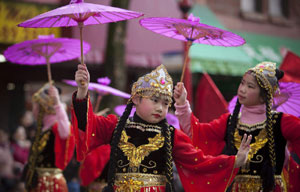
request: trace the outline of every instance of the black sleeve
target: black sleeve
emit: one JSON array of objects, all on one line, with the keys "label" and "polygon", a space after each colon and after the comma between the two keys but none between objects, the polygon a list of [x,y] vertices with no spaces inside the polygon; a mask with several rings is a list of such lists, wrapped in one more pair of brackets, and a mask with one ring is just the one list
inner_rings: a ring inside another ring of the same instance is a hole
[{"label": "black sleeve", "polygon": [[84,131],[86,130],[87,118],[87,113],[88,97],[88,93],[87,96],[85,98],[80,100],[76,98],[77,91],[73,93],[72,97],[72,101],[75,114],[77,119],[78,127],[80,130]]}]

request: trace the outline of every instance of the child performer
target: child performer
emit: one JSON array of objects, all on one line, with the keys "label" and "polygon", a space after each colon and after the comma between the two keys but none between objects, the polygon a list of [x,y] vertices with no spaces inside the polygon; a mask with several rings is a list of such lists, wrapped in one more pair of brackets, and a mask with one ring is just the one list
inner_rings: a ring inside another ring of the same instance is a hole
[{"label": "child performer", "polygon": [[283,72],[277,69],[275,63],[267,62],[263,62],[250,69],[244,74],[237,92],[238,98],[233,114],[228,113],[209,123],[199,123],[198,119],[192,114],[186,96],[186,91],[182,83],[177,84],[174,91],[176,114],[179,119],[182,130],[192,138],[193,144],[203,150],[204,154],[214,155],[225,154],[230,155],[235,154],[241,143],[242,136],[245,134],[253,136],[247,162],[241,169],[235,179],[232,187],[232,191],[277,191],[287,191],[281,176],[285,158],[285,147],[288,140],[294,151],[299,157],[300,153],[300,120],[292,115],[271,111],[274,92],[278,91],[278,80],[283,76]]},{"label": "child performer", "polygon": [[33,95],[33,113],[37,121],[37,128],[33,144],[32,144],[27,166],[23,174],[25,178],[25,183],[27,191],[37,191],[41,192],[45,191],[54,192],[66,192],[68,191],[65,179],[62,173],[62,171],[67,165],[73,156],[75,144],[74,136],[72,134],[72,130],[66,111],[60,101],[58,90],[52,85],[46,84]]},{"label": "child performer", "polygon": [[[243,164],[248,154],[251,137],[244,137],[239,151],[236,156],[227,156],[223,155],[216,157],[208,156],[204,156],[202,151],[194,148],[189,138],[182,132],[177,130],[168,124],[165,118],[172,100],[173,87],[173,83],[171,78],[162,64],[150,73],[141,77],[134,83],[132,88],[131,97],[123,114],[119,121],[115,115],[108,115],[107,117],[99,116],[94,114],[88,93],[89,73],[85,65],[78,65],[78,69],[75,75],[75,79],[78,85],[78,89],[73,96],[73,102],[72,121],[74,128],[77,147],[77,156],[80,161],[86,158],[86,155],[101,145],[110,144],[111,148],[108,173],[107,186],[103,191],[134,192],[174,191],[173,183],[172,162],[174,160],[177,166],[185,190],[190,192],[197,191],[224,191],[231,181],[238,169],[235,169]],[[136,112],[132,119],[128,118],[134,104],[136,108]]]}]

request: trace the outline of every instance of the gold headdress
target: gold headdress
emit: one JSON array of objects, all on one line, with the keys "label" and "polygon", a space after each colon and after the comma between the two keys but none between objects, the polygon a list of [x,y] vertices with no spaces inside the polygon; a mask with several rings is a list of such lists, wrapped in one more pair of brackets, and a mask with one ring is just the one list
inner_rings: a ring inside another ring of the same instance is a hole
[{"label": "gold headdress", "polygon": [[271,93],[272,96],[278,89],[278,81],[276,75],[276,63],[270,62],[261,62],[254,67],[247,70],[253,72],[256,79],[260,87],[264,88],[266,90]]},{"label": "gold headdress", "polygon": [[168,73],[164,65],[159,65],[156,69],[149,73],[141,77],[134,83],[132,88],[131,95],[132,97],[136,95],[145,96],[146,96],[145,93],[158,94],[162,94],[172,98],[173,84],[172,78],[171,77]]},{"label": "gold headdress", "polygon": [[53,107],[54,103],[52,102],[54,102],[48,94],[47,91],[48,90],[50,86],[49,83],[47,83],[35,93],[34,94],[32,97],[32,101],[37,103],[44,109],[45,113],[50,114],[55,114],[55,111]]}]

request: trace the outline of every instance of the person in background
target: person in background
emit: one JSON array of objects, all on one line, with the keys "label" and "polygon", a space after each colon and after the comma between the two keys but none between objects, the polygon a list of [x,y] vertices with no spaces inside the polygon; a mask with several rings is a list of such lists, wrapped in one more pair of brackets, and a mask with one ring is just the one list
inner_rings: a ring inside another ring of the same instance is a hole
[{"label": "person in background", "polygon": [[28,163],[24,170],[23,174],[25,181],[27,191],[35,191],[64,192],[68,191],[66,182],[64,177],[62,171],[67,165],[73,156],[75,144],[71,126],[66,112],[60,100],[58,89],[54,86],[47,83],[32,96],[33,104],[33,113],[37,122],[37,128],[34,140],[31,147]]},{"label": "person in background", "polygon": [[31,144],[31,143],[27,138],[26,132],[24,127],[23,126],[19,126],[15,131],[12,136],[12,140],[11,145],[13,156],[15,161],[19,162],[24,166],[27,161]]},{"label": "person in background", "polygon": [[[287,141],[289,144],[292,152],[300,156],[300,118],[280,112],[272,111],[273,95],[278,91],[278,80],[284,76],[283,71],[276,69],[276,64],[271,62],[261,62],[244,73],[237,92],[238,98],[233,114],[227,113],[209,123],[201,123],[192,113],[188,102],[186,98],[187,93],[182,83],[178,83],[174,90],[174,94],[176,113],[183,131],[192,138],[193,144],[203,150],[205,154],[212,155],[224,154],[231,155],[235,154],[240,146],[243,134],[250,134],[254,137],[250,144],[251,148],[247,159],[247,163],[241,168],[233,183],[231,190],[235,192],[240,191],[260,191],[267,192],[272,191],[279,192],[286,191],[287,187],[285,181],[281,177],[285,159],[285,152]],[[293,178],[300,180],[299,176]]]}]

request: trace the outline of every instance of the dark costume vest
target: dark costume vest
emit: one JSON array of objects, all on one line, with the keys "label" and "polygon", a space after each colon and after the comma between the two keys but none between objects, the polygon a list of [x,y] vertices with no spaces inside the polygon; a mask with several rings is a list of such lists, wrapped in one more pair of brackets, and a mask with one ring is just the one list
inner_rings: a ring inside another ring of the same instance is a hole
[{"label": "dark costume vest", "polygon": [[[285,149],[287,141],[285,139],[282,134],[280,125],[281,121],[282,113],[272,112],[272,120],[273,136],[268,136],[266,124],[265,122],[253,125],[249,125],[238,123],[236,130],[235,128],[233,145],[235,146],[236,151],[237,151],[241,143],[242,138],[245,133],[248,135],[252,134],[252,140],[250,146],[250,151],[248,157],[247,163],[240,169],[238,174],[235,178],[233,186],[231,186],[233,191],[258,191],[262,190],[262,184],[261,175],[266,175],[267,171],[266,167],[272,167],[269,152],[270,151],[268,143],[272,138],[275,144],[275,148],[274,150],[276,155],[274,161],[276,162],[275,171],[275,182],[276,188],[280,188],[283,192],[285,188],[282,180],[281,175],[285,158]],[[268,179],[271,175],[264,179]]]},{"label": "dark costume vest", "polygon": [[[163,124],[167,122],[164,120],[157,124],[150,124],[146,122],[136,115],[134,117],[127,120],[126,126],[122,134],[120,141],[118,145],[118,158],[117,162],[116,173],[143,173],[161,175],[165,175],[165,168],[166,162],[164,144],[164,137],[162,134],[162,130]],[[172,145],[173,147],[174,127],[168,125],[171,132],[171,137]]]}]

